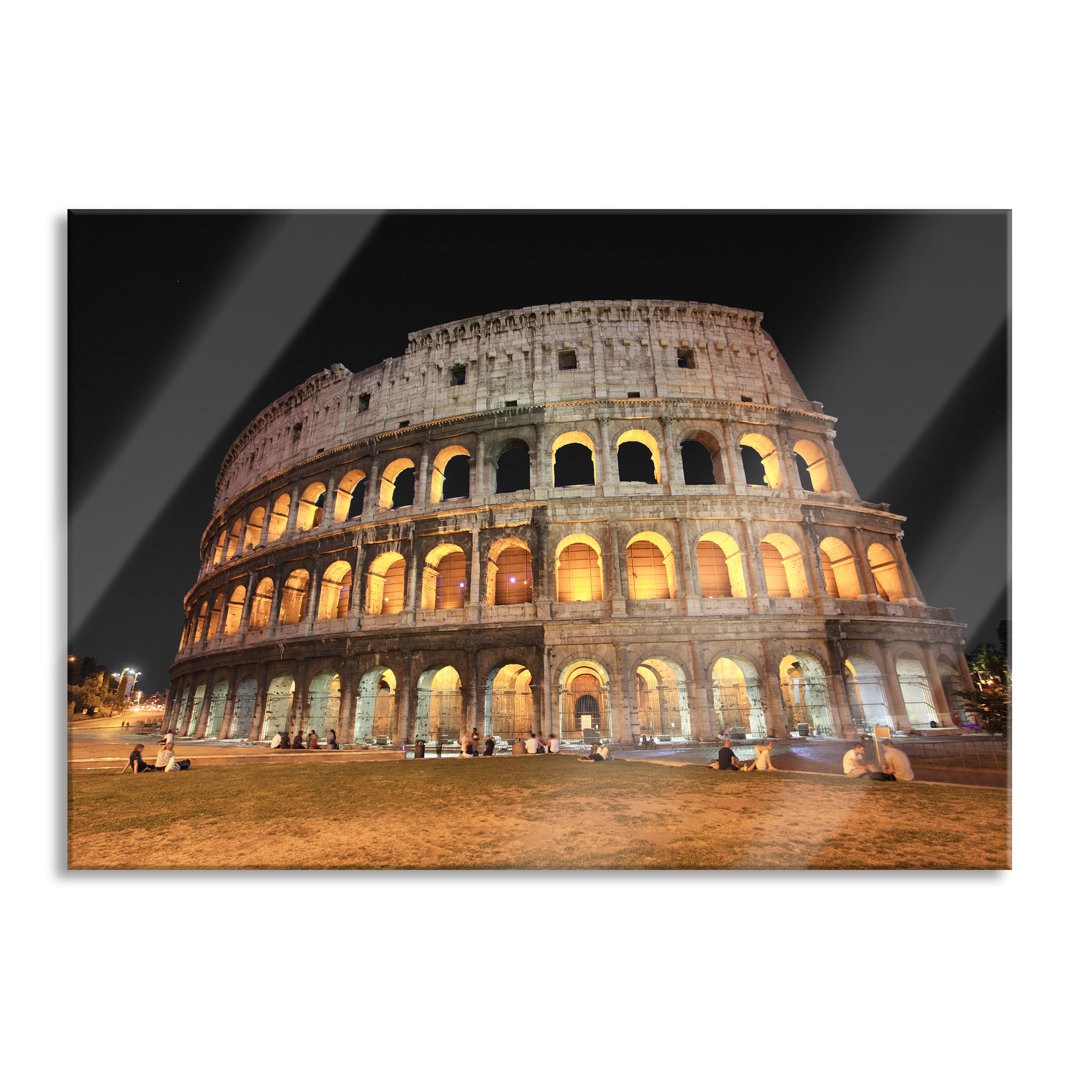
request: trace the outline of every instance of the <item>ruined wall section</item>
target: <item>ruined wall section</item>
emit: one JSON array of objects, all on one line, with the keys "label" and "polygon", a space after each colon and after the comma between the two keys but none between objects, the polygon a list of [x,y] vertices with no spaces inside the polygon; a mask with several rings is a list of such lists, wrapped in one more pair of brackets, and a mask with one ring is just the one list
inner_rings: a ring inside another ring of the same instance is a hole
[{"label": "ruined wall section", "polygon": [[357,374],[338,364],[315,375],[260,413],[230,448],[218,477],[214,513],[251,486],[332,449],[405,427],[478,412],[559,402],[639,397],[753,403],[821,413],[821,404],[809,402],[769,335],[761,327],[761,313],[717,305],[661,301],[590,301],[501,311],[410,333],[405,356],[387,359]]}]

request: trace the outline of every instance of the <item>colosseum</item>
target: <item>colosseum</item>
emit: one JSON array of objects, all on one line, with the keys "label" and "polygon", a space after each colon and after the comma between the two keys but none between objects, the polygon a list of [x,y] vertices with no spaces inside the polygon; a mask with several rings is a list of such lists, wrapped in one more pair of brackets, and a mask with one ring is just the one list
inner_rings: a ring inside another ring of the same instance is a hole
[{"label": "colosseum", "polygon": [[851,734],[879,724],[903,731],[955,724],[961,708],[955,692],[970,683],[954,612],[927,606],[901,548],[903,517],[860,499],[834,447],[834,419],[803,393],[756,312],[703,303],[643,300],[572,302],[495,312],[413,332],[404,353],[356,374],[335,363],[261,411],[233,444],[219,472],[212,518],[203,535],[199,577],[184,600],[185,624],[172,673],[166,724],[183,736],[263,741],[279,731],[336,731],[341,743],[400,746],[418,740],[453,743],[474,728],[505,742],[531,730],[556,733],[569,742],[706,741],[727,730],[736,738]]}]

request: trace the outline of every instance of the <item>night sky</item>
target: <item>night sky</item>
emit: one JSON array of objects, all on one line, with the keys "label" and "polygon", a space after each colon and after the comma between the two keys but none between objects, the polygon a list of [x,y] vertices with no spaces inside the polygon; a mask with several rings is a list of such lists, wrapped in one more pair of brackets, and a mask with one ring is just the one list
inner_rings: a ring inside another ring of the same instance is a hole
[{"label": "night sky", "polygon": [[182,599],[197,577],[200,536],[209,520],[218,468],[232,441],[263,407],[311,375],[338,361],[355,371],[404,352],[408,331],[501,309],[573,300],[662,299],[708,302],[757,310],[806,394],[838,419],[836,447],[861,496],[907,517],[903,546],[929,605],[953,608],[967,626],[965,647],[996,640],[996,624],[1008,614],[1008,216],[1004,213],[383,214],[377,215],[100,214],[79,212],[68,217],[68,393],[69,649],[114,669],[134,664],[144,692],[164,691],[182,627]]}]

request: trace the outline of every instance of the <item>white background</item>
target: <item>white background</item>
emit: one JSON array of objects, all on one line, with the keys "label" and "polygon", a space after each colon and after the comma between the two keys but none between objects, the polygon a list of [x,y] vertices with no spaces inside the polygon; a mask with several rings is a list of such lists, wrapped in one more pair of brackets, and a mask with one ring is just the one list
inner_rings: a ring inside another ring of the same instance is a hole
[{"label": "white background", "polygon": [[[211,1076],[236,1068],[271,1077],[342,1069],[538,1077],[551,1071],[672,1075],[752,1065],[770,1072],[1037,1074],[1059,1059],[1077,933],[1069,886],[1076,843],[1072,777],[1074,595],[1048,591],[1069,580],[1076,546],[1074,407],[1076,396],[1075,68],[1061,6],[941,3],[706,6],[679,4],[412,5],[191,3],[176,7],[111,3],[34,5],[5,19],[3,289],[7,511],[4,528],[7,767],[5,774],[7,1054],[16,1071]],[[64,664],[65,307],[63,224],[66,208],[247,208],[251,207],[1004,208],[1013,209],[1013,629],[1017,680],[1014,870],[1000,873],[553,874],[101,874],[65,872],[62,696],[52,693]]]}]

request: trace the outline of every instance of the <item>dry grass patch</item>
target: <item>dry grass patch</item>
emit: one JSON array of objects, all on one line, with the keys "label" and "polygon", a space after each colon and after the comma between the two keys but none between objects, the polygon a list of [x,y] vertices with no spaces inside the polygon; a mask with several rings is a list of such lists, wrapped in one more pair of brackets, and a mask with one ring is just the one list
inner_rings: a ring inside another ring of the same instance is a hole
[{"label": "dry grass patch", "polygon": [[627,761],[587,764],[561,757],[384,761],[285,761],[218,766],[179,774],[124,775],[71,770],[69,789],[69,865],[73,868],[477,868],[632,869],[887,868],[1000,869],[1010,866],[1008,791],[845,781],[834,777],[784,774],[721,774],[701,767],[660,768]]}]

